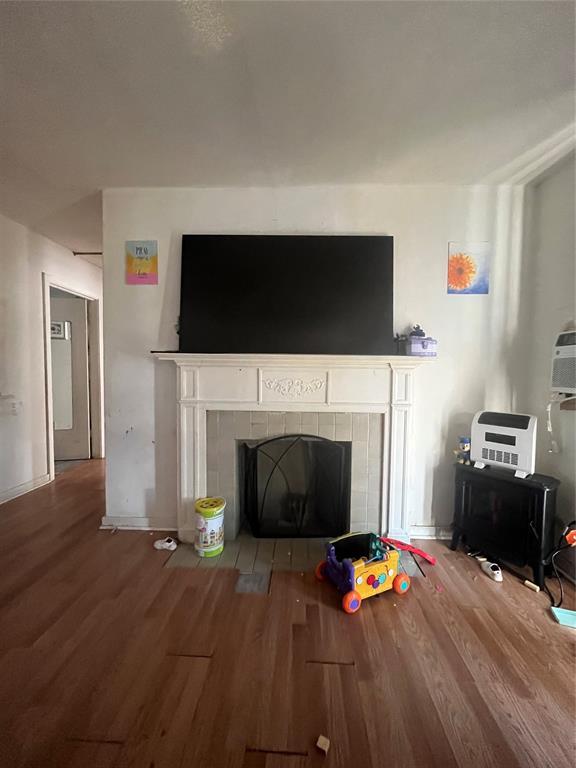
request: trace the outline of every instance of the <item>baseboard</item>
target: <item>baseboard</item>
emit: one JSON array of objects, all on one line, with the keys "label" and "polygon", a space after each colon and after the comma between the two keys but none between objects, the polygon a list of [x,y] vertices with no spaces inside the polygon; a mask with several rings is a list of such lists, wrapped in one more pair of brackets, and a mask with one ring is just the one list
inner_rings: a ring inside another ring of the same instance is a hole
[{"label": "baseboard", "polygon": [[[174,531],[178,530],[173,520],[163,518],[149,517],[105,516],[101,522],[101,529],[108,529],[116,528],[126,530]],[[452,535],[451,528],[444,526],[417,526],[411,526],[409,538],[404,531],[388,531],[388,536],[401,540],[418,539],[450,539]],[[183,531],[182,540],[194,540],[194,531]]]},{"label": "baseboard", "polygon": [[46,474],[27,482],[1,492],[0,493],[0,505],[36,489],[45,485],[51,481],[50,474]]},{"label": "baseboard", "polygon": [[385,535],[389,538],[393,539],[407,543],[410,543],[411,535],[409,532],[401,528],[396,529],[389,529]]},{"label": "baseboard", "polygon": [[102,518],[100,529],[106,529],[139,530],[162,531],[173,531],[177,530],[173,520],[163,518],[151,517],[106,516]]},{"label": "baseboard", "polygon": [[452,531],[450,527],[442,526],[421,526],[418,525],[410,527],[410,539],[452,539]]}]

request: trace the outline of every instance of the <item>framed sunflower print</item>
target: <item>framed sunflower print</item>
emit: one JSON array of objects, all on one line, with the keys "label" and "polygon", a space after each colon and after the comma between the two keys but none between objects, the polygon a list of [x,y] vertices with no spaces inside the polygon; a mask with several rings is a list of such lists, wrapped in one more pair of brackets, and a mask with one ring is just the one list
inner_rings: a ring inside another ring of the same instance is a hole
[{"label": "framed sunflower print", "polygon": [[489,294],[490,242],[450,242],[448,252],[447,289],[448,294]]}]

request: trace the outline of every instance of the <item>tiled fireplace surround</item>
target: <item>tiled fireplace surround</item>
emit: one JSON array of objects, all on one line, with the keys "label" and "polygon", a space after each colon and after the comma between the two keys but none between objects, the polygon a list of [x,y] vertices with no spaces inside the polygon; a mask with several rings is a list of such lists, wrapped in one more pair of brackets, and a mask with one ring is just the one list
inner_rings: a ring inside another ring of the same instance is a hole
[{"label": "tiled fireplace surround", "polygon": [[272,438],[286,434],[305,434],[318,436],[333,440],[352,441],[351,464],[351,498],[350,521],[351,530],[360,531],[376,530],[379,526],[382,495],[383,438],[384,416],[378,413],[337,413],[244,411],[208,411],[206,424],[207,446],[207,495],[220,495],[226,498],[225,535],[228,540],[236,537],[240,523],[238,505],[237,444],[239,440]]},{"label": "tiled fireplace surround", "polygon": [[154,353],[158,360],[171,362],[177,366],[178,492],[177,524],[179,539],[192,543],[195,535],[194,500],[210,493],[223,494],[228,500],[226,533],[233,537],[238,529],[236,466],[236,441],[299,432],[352,441],[351,529],[376,530],[408,541],[412,510],[411,481],[413,441],[412,410],[414,393],[413,378],[418,367],[431,362],[430,358],[391,356],[190,354]]}]

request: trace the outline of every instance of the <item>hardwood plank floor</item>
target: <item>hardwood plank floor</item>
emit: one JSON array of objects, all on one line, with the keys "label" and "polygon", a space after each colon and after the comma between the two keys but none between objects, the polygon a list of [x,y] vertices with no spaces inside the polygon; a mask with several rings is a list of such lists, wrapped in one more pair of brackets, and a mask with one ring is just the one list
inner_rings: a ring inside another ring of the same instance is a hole
[{"label": "hardwood plank floor", "polygon": [[[516,768],[563,768],[574,764],[574,633],[553,622],[545,595],[532,593],[507,573],[499,586],[482,575],[475,561],[437,541],[422,544],[439,558],[402,598],[390,592],[366,602],[354,617],[340,611],[337,593],[329,585],[316,582],[310,569],[300,570],[318,555],[314,544],[276,545],[269,594],[235,593],[238,572],[228,567],[164,568],[170,553],[153,550],[154,533],[98,531],[104,503],[103,463],[91,462],[63,473],[51,484],[0,507],[0,766],[10,768],[293,768],[396,765],[400,768],[456,768],[460,766]],[[269,566],[272,544],[261,549],[233,546],[218,566],[238,565],[258,571]],[[321,732],[332,741],[327,757],[313,746]],[[574,589],[566,583],[567,607],[574,608]]]}]

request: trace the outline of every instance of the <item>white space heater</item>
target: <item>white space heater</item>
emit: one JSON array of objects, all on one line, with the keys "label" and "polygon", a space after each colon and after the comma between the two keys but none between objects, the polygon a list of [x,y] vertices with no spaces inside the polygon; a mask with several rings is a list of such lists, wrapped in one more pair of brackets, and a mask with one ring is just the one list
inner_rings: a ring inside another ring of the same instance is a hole
[{"label": "white space heater", "polygon": [[482,468],[488,465],[514,470],[515,476],[524,478],[535,472],[537,417],[530,415],[481,411],[474,415],[471,431],[471,458],[475,467]]}]

